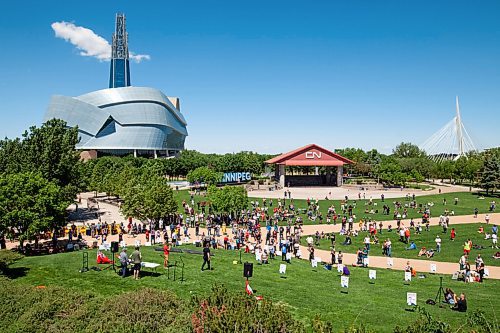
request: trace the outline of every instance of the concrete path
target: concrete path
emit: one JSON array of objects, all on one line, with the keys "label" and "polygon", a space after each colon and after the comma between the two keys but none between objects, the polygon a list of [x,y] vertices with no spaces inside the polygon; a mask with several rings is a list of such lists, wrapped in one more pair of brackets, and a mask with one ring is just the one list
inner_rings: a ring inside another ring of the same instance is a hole
[{"label": "concrete path", "polygon": [[[403,197],[407,194],[419,196],[438,194],[441,189],[441,193],[460,192],[468,192],[470,188],[462,186],[446,184],[437,182],[431,185],[435,189],[423,191],[425,190],[405,188],[402,190],[397,188],[391,189],[386,189],[380,188],[374,189],[371,187],[365,191],[360,189],[366,185],[353,185],[338,187],[292,187],[278,190],[270,191],[266,189],[249,191],[248,196],[252,198],[283,198],[285,190],[290,190],[292,198],[297,199],[302,199],[313,198],[321,200],[327,197],[331,200],[340,200],[347,196],[351,199],[358,198],[358,194],[365,195],[365,199],[380,199],[381,194],[384,194],[385,198],[398,198]],[[478,190],[473,187],[473,191]]]}]

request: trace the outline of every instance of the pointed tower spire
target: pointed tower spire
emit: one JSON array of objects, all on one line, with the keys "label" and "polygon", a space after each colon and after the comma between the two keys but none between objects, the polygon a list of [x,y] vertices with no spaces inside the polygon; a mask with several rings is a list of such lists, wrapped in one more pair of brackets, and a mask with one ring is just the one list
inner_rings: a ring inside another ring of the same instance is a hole
[{"label": "pointed tower spire", "polygon": [[110,70],[110,75],[109,88],[113,88],[130,86],[130,73],[129,62],[128,39],[128,34],[126,31],[126,20],[124,14],[118,13],[116,17],[115,31],[112,37],[112,50]]},{"label": "pointed tower spire", "polygon": [[458,157],[465,156],[464,145],[464,139],[462,130],[463,126],[461,119],[460,111],[459,106],[459,100],[457,95],[456,98],[456,114],[457,112],[456,119],[456,133],[458,145]]}]

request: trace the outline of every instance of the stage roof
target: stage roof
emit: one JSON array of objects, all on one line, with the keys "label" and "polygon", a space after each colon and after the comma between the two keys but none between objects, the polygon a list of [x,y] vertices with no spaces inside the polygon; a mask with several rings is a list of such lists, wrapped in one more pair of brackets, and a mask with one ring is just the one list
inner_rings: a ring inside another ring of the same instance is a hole
[{"label": "stage roof", "polygon": [[268,160],[264,163],[271,164],[275,164],[289,166],[342,166],[345,164],[353,164],[354,162],[342,156],[328,150],[315,144],[308,145],[283,154]]}]

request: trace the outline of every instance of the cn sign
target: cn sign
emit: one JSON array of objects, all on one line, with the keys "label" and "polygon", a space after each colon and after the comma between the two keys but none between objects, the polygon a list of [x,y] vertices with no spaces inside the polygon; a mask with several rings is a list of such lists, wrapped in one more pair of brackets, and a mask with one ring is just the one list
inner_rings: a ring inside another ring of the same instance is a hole
[{"label": "cn sign", "polygon": [[305,158],[308,159],[321,159],[323,153],[319,152],[310,151],[305,153]]}]

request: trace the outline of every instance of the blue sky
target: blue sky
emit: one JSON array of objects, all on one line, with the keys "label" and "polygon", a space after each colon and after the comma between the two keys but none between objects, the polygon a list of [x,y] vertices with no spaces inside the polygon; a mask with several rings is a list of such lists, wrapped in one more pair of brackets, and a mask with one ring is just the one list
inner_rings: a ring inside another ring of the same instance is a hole
[{"label": "blue sky", "polygon": [[40,125],[51,95],[56,94],[73,96],[108,87],[109,62],[81,55],[74,45],[56,36],[51,24],[64,21],[86,28],[110,41],[116,12],[126,13],[130,50],[138,54],[150,55],[150,59],[131,63],[132,85],[158,88],[168,95],[181,97],[181,109],[187,120],[190,135],[186,140],[186,148],[209,152],[229,152],[247,150],[270,153],[279,153],[310,143],[316,143],[332,149],[351,146],[388,152],[401,141],[421,143],[449,121],[455,113],[455,95],[459,96],[464,123],[478,147],[500,146],[500,1],[269,1],[67,1],[46,1],[3,2],[0,14],[0,75],[0,136],[16,137],[33,124]]}]

